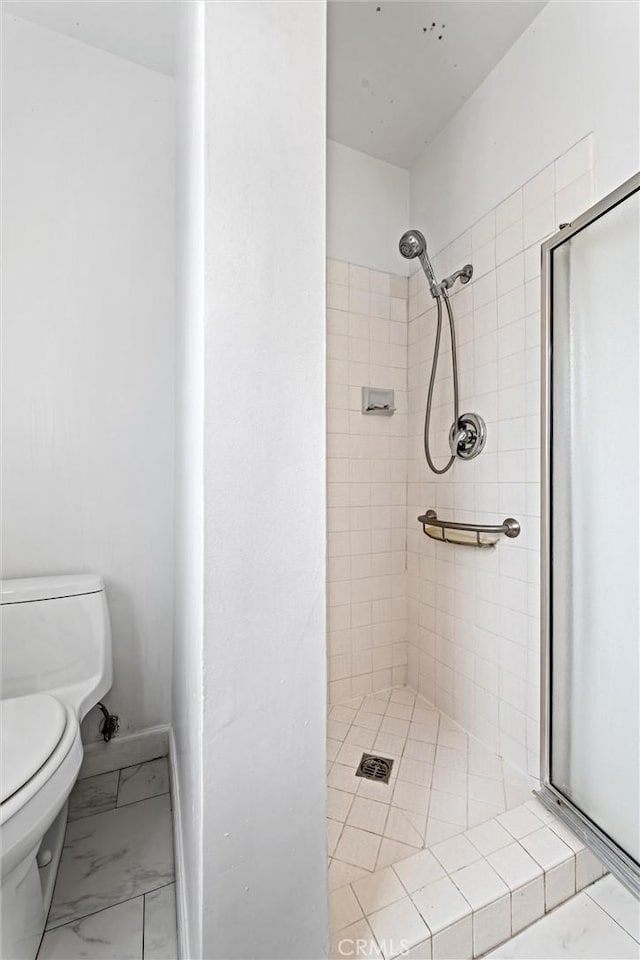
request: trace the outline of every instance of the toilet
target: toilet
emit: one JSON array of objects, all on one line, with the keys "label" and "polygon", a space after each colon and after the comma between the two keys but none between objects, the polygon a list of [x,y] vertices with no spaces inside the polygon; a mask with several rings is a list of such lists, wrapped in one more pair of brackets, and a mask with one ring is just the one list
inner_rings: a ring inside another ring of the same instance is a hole
[{"label": "toilet", "polygon": [[99,575],[75,575],[7,580],[0,582],[0,634],[2,638],[2,665],[0,685],[1,789],[0,820],[0,905],[2,925],[1,958],[32,960],[36,957],[51,901],[65,833],[69,795],[78,775],[83,755],[79,724],[87,713],[112,686],[111,630],[103,581]]}]

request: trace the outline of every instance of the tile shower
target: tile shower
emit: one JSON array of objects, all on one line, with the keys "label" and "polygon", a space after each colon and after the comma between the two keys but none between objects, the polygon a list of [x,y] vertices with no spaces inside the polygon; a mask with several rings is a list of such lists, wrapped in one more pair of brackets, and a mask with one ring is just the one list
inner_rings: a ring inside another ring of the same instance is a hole
[{"label": "tile shower", "polygon": [[[541,240],[591,202],[593,176],[592,139],[587,136],[436,255],[436,270],[442,275],[470,259],[474,266],[474,281],[451,296],[459,339],[461,404],[480,410],[490,428],[483,455],[442,478],[428,473],[422,449],[424,402],[434,338],[434,308],[421,270],[408,279],[337,261],[327,262],[327,309],[329,700],[334,703],[409,679],[410,684],[494,749],[500,748],[517,766],[537,775],[539,432],[539,289]],[[429,542],[414,519],[429,505],[471,520],[477,511],[496,523],[510,513],[528,520],[518,541],[495,551],[477,553]],[[445,335],[436,388],[435,449],[442,459],[447,453],[450,383],[443,380],[450,368]],[[394,387],[397,411],[392,418],[362,416],[361,386]]]},{"label": "tile shower", "polygon": [[[410,280],[408,369],[409,423],[407,537],[409,652],[408,683],[517,768],[539,775],[539,723],[540,309],[540,242],[591,204],[593,187],[592,137],[583,139],[475,223],[434,258],[441,275],[469,260],[474,264],[473,282],[452,295],[459,342],[461,410],[476,410],[487,420],[488,438],[481,456],[438,478],[425,468],[421,442],[425,392],[433,341],[433,306],[421,274],[415,273]],[[432,543],[423,534],[414,517],[432,505],[445,516],[499,523],[507,516],[518,517],[523,529],[518,539],[488,552]],[[447,452],[450,385],[441,380],[443,403],[436,411],[433,435],[441,457]],[[449,367],[445,356],[438,368],[447,375]]]},{"label": "tile shower", "polygon": [[[602,874],[600,863],[531,798],[539,768],[539,579],[540,242],[593,201],[593,149],[589,135],[476,222],[433,258],[440,277],[471,261],[474,281],[452,294],[460,369],[460,411],[477,410],[487,422],[488,440],[481,456],[444,476],[430,474],[423,459],[424,406],[435,335],[435,306],[421,270],[407,279],[336,260],[327,264],[329,795],[328,829],[333,932],[352,923],[379,945],[389,920],[396,936],[413,931],[413,945],[433,937],[433,955],[476,956],[498,944]],[[516,516],[523,527],[520,538],[487,551],[436,543],[425,537],[415,517],[429,507],[461,521],[499,523],[507,516]],[[451,415],[450,342],[445,334],[436,383],[432,444],[438,462],[446,462]],[[395,760],[389,786],[355,779],[354,772],[363,752],[374,752]],[[361,386],[394,388],[396,411],[392,418],[362,415]],[[419,891],[448,877],[447,909],[436,914]],[[483,858],[481,886],[489,892],[479,898],[456,873]],[[524,840],[528,833],[536,834],[530,850]]]}]

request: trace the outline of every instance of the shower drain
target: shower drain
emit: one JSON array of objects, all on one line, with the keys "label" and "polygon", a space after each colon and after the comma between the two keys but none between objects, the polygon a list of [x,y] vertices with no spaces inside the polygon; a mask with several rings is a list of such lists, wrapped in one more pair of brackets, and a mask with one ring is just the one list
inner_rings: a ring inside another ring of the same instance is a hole
[{"label": "shower drain", "polygon": [[393,763],[393,759],[363,753],[362,758],[356,772],[356,776],[383,783],[388,783]]}]

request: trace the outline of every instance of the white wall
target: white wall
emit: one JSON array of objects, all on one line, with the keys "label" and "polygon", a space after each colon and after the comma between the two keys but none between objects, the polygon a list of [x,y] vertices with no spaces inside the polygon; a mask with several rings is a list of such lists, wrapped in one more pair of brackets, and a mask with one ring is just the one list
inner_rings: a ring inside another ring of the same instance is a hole
[{"label": "white wall", "polygon": [[598,0],[569,3],[551,0],[476,92],[424,152],[411,170],[411,216],[413,224],[424,231],[433,251],[438,251],[590,131],[594,133],[596,198],[605,195],[638,170],[639,116],[640,116],[638,73],[639,8],[636,3]]},{"label": "white wall", "polygon": [[205,503],[204,568],[204,889],[203,956],[208,957],[323,957],[327,950],[327,867],[325,777],[326,752],[324,275],[325,271],[325,109],[326,11],[324,3],[225,1],[205,7],[205,328],[204,481]]},{"label": "white wall", "polygon": [[203,494],[204,310],[204,143],[203,110],[204,102],[203,3],[180,4],[176,12],[175,76],[176,86],[176,456],[175,524],[175,592],[172,690],[174,783],[173,802],[177,817],[177,903],[182,957],[202,957],[202,873],[203,869],[202,814],[203,569],[204,505]]},{"label": "white wall", "polygon": [[[13,16],[3,16],[3,303],[2,402],[3,424],[2,556],[4,577],[87,571],[101,572],[106,580],[113,629],[114,686],[106,701],[121,716],[123,733],[169,721],[172,614],[173,384],[173,80]],[[97,716],[91,715],[90,737],[97,735]]]},{"label": "white wall", "polygon": [[398,252],[398,242],[401,236],[411,225],[409,221],[409,174],[407,170],[379,160],[329,139],[327,145],[327,257],[378,270],[407,276],[409,264]]}]

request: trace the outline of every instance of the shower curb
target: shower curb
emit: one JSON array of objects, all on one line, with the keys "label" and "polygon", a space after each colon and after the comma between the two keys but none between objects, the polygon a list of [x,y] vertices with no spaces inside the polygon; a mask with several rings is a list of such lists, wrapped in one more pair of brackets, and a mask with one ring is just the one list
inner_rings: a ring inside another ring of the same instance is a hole
[{"label": "shower curb", "polygon": [[[441,960],[454,956],[462,960],[473,960],[491,951],[602,877],[608,871],[583,842],[536,800],[532,799],[512,811],[533,813],[543,826],[486,855],[481,854],[468,866],[449,871],[442,864],[443,877],[411,893],[401,879],[403,859],[374,872],[369,877],[337,889],[336,895],[349,889],[362,914],[359,919],[332,933],[330,957],[339,960],[346,957],[392,959],[400,956],[412,960]],[[501,893],[492,896],[487,887],[466,897],[461,888],[463,872],[472,868],[494,880]],[[445,894],[448,885],[458,905],[457,912],[452,911],[448,922],[438,921],[430,904]],[[509,868],[501,863],[506,849],[515,854],[531,873],[526,879],[509,877]],[[364,883],[371,889],[378,889],[385,900],[377,906],[366,909],[358,897],[358,887]],[[501,825],[496,817],[486,822]],[[531,851],[530,838],[538,838]],[[433,847],[423,848],[433,853]],[[416,850],[417,856],[425,850]]]}]

